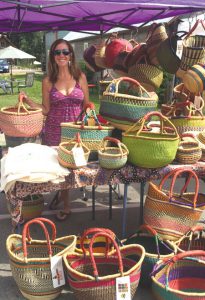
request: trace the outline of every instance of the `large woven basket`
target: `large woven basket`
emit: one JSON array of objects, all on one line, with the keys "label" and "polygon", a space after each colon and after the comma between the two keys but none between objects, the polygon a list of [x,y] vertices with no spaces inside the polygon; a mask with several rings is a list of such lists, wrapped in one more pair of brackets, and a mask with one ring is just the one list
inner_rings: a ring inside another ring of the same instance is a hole
[{"label": "large woven basket", "polygon": [[[135,124],[122,134],[122,141],[127,147],[129,151],[128,161],[137,166],[147,168],[156,168],[165,166],[173,161],[175,157],[179,141],[179,136],[173,124],[165,117],[159,112],[152,112],[147,114]],[[147,121],[153,116],[157,116],[160,120],[160,132],[149,131],[144,127]]]},{"label": "large woven basket", "polygon": [[[26,299],[34,300],[35,299],[52,300],[59,296],[63,287],[63,286],[55,288],[53,286],[51,270],[51,261],[50,263],[51,256],[61,256],[66,253],[73,252],[76,244],[76,236],[71,235],[56,239],[56,231],[55,224],[50,220],[42,218],[38,218],[27,222],[23,229],[22,236],[17,234],[9,235],[6,242],[6,246],[10,261],[11,269],[13,277],[17,284],[21,292]],[[39,224],[42,228],[46,237],[46,240],[39,240],[31,239],[29,231],[31,224]],[[50,224],[52,229],[52,237],[50,240],[49,235],[44,223]]]},{"label": "large woven basket", "polygon": [[36,136],[41,132],[43,125],[43,121],[44,117],[42,113],[42,109],[26,108],[24,104],[23,105],[23,100],[21,96],[20,99],[17,105],[15,106],[5,107],[1,108],[0,115],[0,127],[3,132],[8,136],[19,137],[32,137]]},{"label": "large woven basket", "polygon": [[155,298],[159,300],[163,299],[170,300],[205,300],[205,280],[204,276],[205,270],[205,251],[197,251],[188,251],[176,255],[172,258],[168,260],[164,261],[159,261],[156,265],[154,270],[152,274],[152,282],[153,280],[152,289]]},{"label": "large woven basket", "polygon": [[[164,240],[177,240],[183,236],[187,232],[198,222],[205,207],[205,198],[204,194],[199,194],[199,181],[196,173],[188,168],[178,168],[165,175],[159,185],[150,182],[144,206],[144,222],[154,228]],[[174,191],[176,180],[184,174],[188,176],[186,181],[180,192]],[[190,192],[186,192],[187,186],[190,190],[190,181],[193,177],[195,181],[194,191]],[[170,186],[166,191],[163,187],[169,178],[173,178]]]},{"label": "large woven basket", "polygon": [[90,151],[96,151],[100,149],[103,138],[107,136],[111,136],[114,129],[114,127],[112,126],[107,125],[107,126],[102,125],[101,127],[97,126],[88,126],[86,125],[82,127],[82,122],[76,122],[78,123],[73,122],[69,122],[67,123],[61,123],[61,142],[67,142],[73,139],[73,138],[79,131],[81,138],[82,142],[88,147]]},{"label": "large woven basket", "polygon": [[177,116],[175,117],[171,117],[170,120],[175,127],[176,127],[177,131],[180,135],[188,131],[201,131],[205,130],[205,117],[203,116],[193,116],[189,117],[183,116]]},{"label": "large woven basket", "polygon": [[[127,160],[127,155],[128,157],[129,152],[126,146],[122,143],[118,139],[109,137],[105,137],[103,140],[102,148],[98,151],[98,158],[100,166],[107,169],[118,169],[122,167],[126,164]],[[113,143],[118,147],[108,147],[107,145],[108,141]]]},{"label": "large woven basket", "polygon": [[151,275],[150,275],[152,271],[154,266],[158,260],[164,259],[168,259],[172,257],[173,257],[177,250],[176,246],[170,242],[168,241],[163,241],[159,236],[155,230],[148,225],[141,225],[138,231],[134,234],[127,238],[126,240],[122,241],[123,245],[135,244],[139,244],[145,248],[145,258],[142,265],[140,284],[145,285],[146,287],[151,285]]},{"label": "large woven basket", "polygon": [[[131,245],[119,247],[111,235],[105,232],[101,232],[94,235],[91,240],[89,248],[89,256],[86,256],[86,251],[82,254],[66,255],[63,257],[68,273],[68,281],[70,286],[74,293],[75,297],[79,300],[89,299],[90,300],[103,299],[116,300],[116,278],[119,278],[123,276],[129,276],[131,289],[131,299],[133,299],[135,293],[139,283],[140,278],[141,266],[145,256],[145,251],[143,247],[139,245]],[[108,253],[107,251],[104,255],[96,253],[94,256],[92,249],[95,238],[100,237],[98,236],[107,237],[111,241],[115,249]]]},{"label": "large woven basket", "polygon": [[134,123],[148,112],[150,112],[156,109],[158,102],[158,98],[157,94],[153,92],[151,93],[147,92],[140,83],[133,79],[128,77],[121,77],[112,81],[103,94],[100,104],[100,114],[106,119],[115,127],[122,130],[126,129],[125,127],[132,125]]},{"label": "large woven basket", "polygon": [[58,148],[58,160],[61,166],[62,165],[64,167],[75,169],[82,167],[83,166],[77,165],[76,164],[76,163],[73,152],[72,150],[75,148],[82,148],[83,154],[84,152],[84,157],[87,164],[87,162],[89,157],[90,151],[87,146],[85,146],[81,140],[80,135],[81,134],[77,133],[75,138],[71,140],[68,142],[61,142]]}]

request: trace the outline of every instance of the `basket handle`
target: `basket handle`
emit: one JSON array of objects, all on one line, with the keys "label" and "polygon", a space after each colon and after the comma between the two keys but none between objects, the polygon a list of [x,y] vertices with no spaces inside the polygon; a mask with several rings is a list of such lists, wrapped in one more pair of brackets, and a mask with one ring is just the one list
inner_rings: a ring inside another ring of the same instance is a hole
[{"label": "basket handle", "polygon": [[156,111],[154,111],[148,113],[136,123],[129,128],[125,133],[126,134],[130,132],[136,131],[136,136],[140,135],[140,134],[144,127],[146,121],[148,121],[151,117],[155,116],[159,118],[160,120],[160,133],[163,134],[164,134],[164,123],[168,123],[169,126],[167,127],[173,128],[173,133],[177,136],[175,137],[179,137],[178,133],[176,128],[167,117],[163,116],[160,112]]},{"label": "basket handle", "polygon": [[103,142],[103,146],[102,146],[105,151],[106,146],[108,141],[115,143],[119,148],[121,156],[123,156],[123,152],[122,148],[124,148],[126,151],[128,156],[129,152],[129,151],[125,144],[121,143],[121,141],[116,138],[111,137],[107,136],[105,138],[104,136]]},{"label": "basket handle", "polygon": [[176,262],[187,257],[203,256],[205,256],[205,251],[201,250],[191,250],[193,251],[188,251],[182,252],[178,254],[177,254],[171,259],[174,264]]},{"label": "basket handle", "polygon": [[[173,193],[173,191],[176,180],[179,175],[183,173],[189,173],[189,175],[188,179],[187,179],[185,184],[181,191],[181,193],[182,195],[185,191],[188,185],[189,184],[192,177],[195,179],[195,192],[193,200],[193,206],[194,210],[196,208],[196,204],[198,196],[199,186],[199,181],[198,177],[194,171],[190,169],[184,169],[180,168],[175,172],[173,176],[169,193],[169,199],[170,202],[174,202],[173,197],[172,199]],[[183,204],[183,203],[184,202],[180,203]]]},{"label": "basket handle", "polygon": [[200,19],[196,20],[196,22],[192,28],[190,30],[185,38],[186,39],[187,38],[195,31],[199,24],[201,24],[203,29],[205,30],[205,22],[202,20],[198,20]]},{"label": "basket handle", "polygon": [[28,253],[27,249],[26,236],[29,228],[31,224],[35,224],[36,223],[40,225],[44,232],[46,238],[48,250],[49,259],[50,258],[52,257],[52,250],[49,237],[49,234],[43,222],[37,219],[38,220],[33,219],[33,220],[28,221],[25,225],[23,229],[22,236],[22,241],[23,249],[24,259],[26,263],[27,261]]},{"label": "basket handle", "polygon": [[18,116],[20,113],[21,108],[26,112],[29,114],[30,114],[29,110],[27,110],[27,109],[23,103],[24,98],[24,94],[23,96],[20,92],[18,97],[17,112]]},{"label": "basket handle", "polygon": [[[80,240],[80,246],[85,256],[86,254],[86,250],[84,244],[84,242],[87,237],[87,236],[92,234],[93,235],[97,233],[102,232],[102,233],[105,232],[112,236],[115,240],[116,236],[110,229],[104,228],[89,228],[84,231]],[[106,256],[108,256],[109,249],[110,247],[109,240],[110,239],[106,238]]]},{"label": "basket handle", "polygon": [[[53,222],[49,219],[44,218],[41,217],[33,219],[34,220],[38,220],[44,223],[49,223],[47,224],[51,225],[52,235],[52,243],[54,243],[56,239],[56,227],[54,223],[55,222]],[[29,226],[27,230],[26,236],[29,242],[31,242],[32,238],[31,239],[30,233]]]},{"label": "basket handle", "polygon": [[122,277],[123,275],[123,265],[122,258],[119,247],[117,243],[113,237],[109,234],[106,232],[98,232],[92,237],[90,242],[89,249],[91,264],[92,264],[94,277],[98,280],[98,272],[97,267],[93,253],[93,244],[95,240],[98,236],[103,236],[109,238],[112,243],[116,251],[117,256],[118,258],[119,266],[119,270],[121,274]]}]

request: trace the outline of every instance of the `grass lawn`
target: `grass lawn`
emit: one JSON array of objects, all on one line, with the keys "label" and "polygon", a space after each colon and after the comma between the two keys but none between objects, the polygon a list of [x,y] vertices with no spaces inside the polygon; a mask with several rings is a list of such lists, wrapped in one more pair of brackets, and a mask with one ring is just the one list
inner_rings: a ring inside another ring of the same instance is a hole
[{"label": "grass lawn", "polygon": [[[35,78],[33,87],[23,89],[28,95],[30,98],[36,102],[41,103],[42,99],[41,84],[43,76],[42,74],[35,74]],[[15,105],[18,101],[18,91],[14,83],[14,92],[11,96],[11,94],[5,94],[4,92],[0,87],[0,108]],[[96,111],[98,114],[99,108],[99,98],[97,90],[91,90],[90,93],[90,101],[94,102],[96,107]],[[9,79],[11,75],[7,74],[0,74],[0,80],[3,79]],[[25,79],[25,75],[14,75],[14,78],[18,80],[23,80]]]}]

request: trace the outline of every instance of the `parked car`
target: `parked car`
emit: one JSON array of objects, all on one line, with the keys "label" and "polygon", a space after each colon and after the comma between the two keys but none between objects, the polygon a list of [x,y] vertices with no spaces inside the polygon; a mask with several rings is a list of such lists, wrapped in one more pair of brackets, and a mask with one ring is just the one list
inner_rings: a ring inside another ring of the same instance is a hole
[{"label": "parked car", "polygon": [[0,73],[9,73],[9,69],[10,67],[8,61],[5,59],[0,59]]}]

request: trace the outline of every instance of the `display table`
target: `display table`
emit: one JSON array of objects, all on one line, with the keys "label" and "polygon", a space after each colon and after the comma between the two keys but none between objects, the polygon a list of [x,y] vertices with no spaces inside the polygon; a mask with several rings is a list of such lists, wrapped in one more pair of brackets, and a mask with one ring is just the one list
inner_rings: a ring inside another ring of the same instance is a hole
[{"label": "display table", "polygon": [[[65,178],[65,182],[56,184],[50,182],[42,183],[29,183],[17,181],[13,189],[6,193],[6,199],[10,202],[12,223],[15,228],[21,217],[21,211],[22,199],[28,195],[42,193],[46,193],[59,190],[78,188],[88,186],[108,185],[120,183],[124,184],[123,212],[122,221],[122,235],[125,236],[126,218],[127,196],[127,190],[130,183],[141,183],[140,208],[140,224],[143,220],[143,207],[144,189],[145,183],[151,180],[157,180],[162,178],[167,173],[176,168],[184,168],[185,165],[174,164],[161,168],[155,169],[147,169],[141,168],[128,164],[124,167],[118,170],[109,170],[101,168],[97,162],[91,162],[85,167],[75,170],[71,170],[71,173]],[[191,165],[186,165],[189,168],[195,171],[199,177],[203,177],[205,174],[205,162],[198,162],[197,164]]]}]

